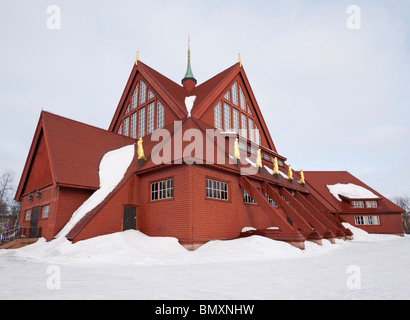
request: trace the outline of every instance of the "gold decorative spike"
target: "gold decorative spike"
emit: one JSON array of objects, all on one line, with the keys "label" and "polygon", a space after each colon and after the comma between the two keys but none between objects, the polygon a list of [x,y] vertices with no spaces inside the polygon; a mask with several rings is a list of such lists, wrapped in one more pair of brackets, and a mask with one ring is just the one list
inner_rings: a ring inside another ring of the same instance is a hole
[{"label": "gold decorative spike", "polygon": [[288,180],[293,180],[293,174],[292,169],[290,164],[288,167]]},{"label": "gold decorative spike", "polygon": [[300,182],[303,186],[305,183],[304,173],[302,169],[300,172]]},{"label": "gold decorative spike", "polygon": [[238,52],[238,61],[240,65],[240,67],[242,67],[241,56],[240,52],[239,54]]},{"label": "gold decorative spike", "polygon": [[138,65],[139,57],[139,51],[137,51],[136,60],[135,65]]},{"label": "gold decorative spike", "polygon": [[141,137],[138,141],[137,146],[138,144],[138,160],[145,159],[145,156],[143,146],[143,140]]},{"label": "gold decorative spike", "polygon": [[238,160],[239,158],[240,160],[240,153],[239,144],[239,140],[240,139],[236,138],[234,144],[234,159]]},{"label": "gold decorative spike", "polygon": [[261,149],[259,149],[257,153],[257,155],[256,164],[258,168],[262,168],[262,162]]},{"label": "gold decorative spike", "polygon": [[274,175],[278,175],[279,173],[278,160],[276,156],[274,159],[274,169],[273,173]]}]

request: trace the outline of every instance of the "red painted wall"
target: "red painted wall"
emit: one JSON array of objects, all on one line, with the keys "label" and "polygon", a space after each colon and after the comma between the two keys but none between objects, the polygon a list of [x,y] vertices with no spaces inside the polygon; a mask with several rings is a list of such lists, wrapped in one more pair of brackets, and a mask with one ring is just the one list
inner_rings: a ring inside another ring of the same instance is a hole
[{"label": "red painted wall", "polygon": [[357,215],[367,216],[365,215],[374,216],[379,216],[380,221],[380,225],[355,225],[355,221],[354,217],[357,216],[353,214],[339,214],[339,217],[344,221],[369,233],[380,234],[391,234],[404,235],[403,224],[401,214],[365,214],[361,213]]}]

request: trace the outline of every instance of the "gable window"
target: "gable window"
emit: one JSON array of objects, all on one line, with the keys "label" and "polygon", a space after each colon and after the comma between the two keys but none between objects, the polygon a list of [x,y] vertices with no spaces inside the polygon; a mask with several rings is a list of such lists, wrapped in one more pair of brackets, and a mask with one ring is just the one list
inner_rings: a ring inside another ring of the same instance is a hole
[{"label": "gable window", "polygon": [[147,89],[145,84],[142,80],[141,83],[140,92],[140,96],[139,103],[140,105],[145,103],[146,99],[146,93]]},{"label": "gable window", "polygon": [[124,134],[125,136],[129,136],[129,117],[128,117],[124,119]]},{"label": "gable window", "polygon": [[153,102],[148,105],[148,118],[147,123],[148,121],[148,126],[147,130],[148,134],[151,134],[154,130],[154,123],[155,125],[154,118],[155,106],[155,102]]},{"label": "gable window", "polygon": [[221,103],[218,103],[214,110],[214,114],[215,128],[221,130],[222,130],[222,118]]},{"label": "gable window", "polygon": [[250,139],[253,143],[254,141],[254,134],[253,121],[250,117],[248,120],[249,120],[249,141]]},{"label": "gable window", "polygon": [[239,111],[237,109],[233,108],[233,128],[236,133],[239,133]]},{"label": "gable window", "polygon": [[229,101],[230,101],[230,91],[229,91],[225,94],[224,98]]},{"label": "gable window", "polygon": [[158,101],[157,102],[157,127],[158,129],[162,129],[164,126],[164,108],[162,104]]},{"label": "gable window", "polygon": [[133,94],[132,99],[132,108],[133,110],[137,108],[138,91],[139,88],[138,87],[138,83]]},{"label": "gable window", "polygon": [[[239,87],[240,95],[240,105],[241,109],[245,111],[246,109],[245,95],[244,94],[241,88],[242,87]],[[248,109],[249,111],[249,108]]]},{"label": "gable window", "polygon": [[133,113],[131,116],[131,128],[130,126],[131,132],[131,137],[135,139],[136,137],[137,120],[136,113]]},{"label": "gable window", "polygon": [[245,114],[241,113],[241,126],[242,126],[240,134],[244,137],[246,138],[248,137],[247,134],[247,116]]},{"label": "gable window", "polygon": [[231,126],[231,108],[229,104],[225,103],[224,106],[224,120],[225,130],[230,131],[232,127]]},{"label": "gable window", "polygon": [[232,101],[234,105],[238,106],[238,85],[236,81],[232,87]]},{"label": "gable window", "polygon": [[148,90],[148,100],[150,100],[156,97],[154,95],[151,91],[152,90]]},{"label": "gable window", "polygon": [[122,134],[122,124],[121,124],[118,131],[118,134]]},{"label": "gable window", "polygon": [[145,135],[145,107],[144,107],[140,109],[139,114],[139,138],[143,138]]},{"label": "gable window", "polygon": [[173,179],[169,179],[164,181],[156,182],[151,184],[151,201],[155,201],[160,200],[169,199],[173,198]]}]

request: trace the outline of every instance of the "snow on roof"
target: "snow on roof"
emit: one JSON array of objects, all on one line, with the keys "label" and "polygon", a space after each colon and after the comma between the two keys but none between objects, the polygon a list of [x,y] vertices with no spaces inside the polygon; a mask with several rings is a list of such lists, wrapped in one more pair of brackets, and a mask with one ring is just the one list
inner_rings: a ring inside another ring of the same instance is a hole
[{"label": "snow on roof", "polygon": [[58,233],[57,238],[66,236],[85,215],[99,205],[115,188],[122,180],[134,157],[135,145],[129,145],[119,149],[108,152],[105,154],[100,163],[99,170],[100,188],[89,197],[73,214],[71,218],[62,230]]},{"label": "snow on roof", "polygon": [[367,189],[365,188],[351,183],[347,184],[342,184],[338,183],[340,184],[331,185],[327,185],[327,187],[332,195],[339,201],[343,200],[338,196],[342,196],[351,199],[379,199],[379,197]]},{"label": "snow on roof", "polygon": [[192,116],[191,115],[191,111],[193,107],[194,103],[196,99],[196,96],[189,96],[191,97],[186,97],[185,101],[185,105],[188,112],[188,117]]}]

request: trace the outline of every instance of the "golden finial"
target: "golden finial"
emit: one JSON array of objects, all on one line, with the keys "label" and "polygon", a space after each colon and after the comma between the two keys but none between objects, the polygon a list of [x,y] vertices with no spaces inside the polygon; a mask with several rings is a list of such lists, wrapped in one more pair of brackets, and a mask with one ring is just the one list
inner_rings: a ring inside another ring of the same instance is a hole
[{"label": "golden finial", "polygon": [[278,175],[279,173],[278,160],[276,156],[274,159],[273,165],[274,164],[273,168],[274,167],[273,173],[274,175]]},{"label": "golden finial", "polygon": [[234,144],[234,159],[239,160],[240,158],[239,140],[240,139],[236,138]]},{"label": "golden finial", "polygon": [[302,169],[300,172],[300,182],[303,186],[305,183],[304,173]]},{"label": "golden finial", "polygon": [[239,54],[238,52],[238,61],[240,65],[240,67],[242,67],[241,56],[240,52]]},{"label": "golden finial", "polygon": [[136,60],[135,65],[138,65],[139,57],[139,51],[137,51]]},{"label": "golden finial", "polygon": [[257,153],[257,155],[256,164],[258,168],[262,168],[262,162],[261,149],[259,149]]},{"label": "golden finial", "polygon": [[293,180],[293,174],[292,169],[290,164],[288,167],[288,180]]},{"label": "golden finial", "polygon": [[145,159],[145,156],[143,146],[143,140],[141,137],[138,141],[137,146],[138,144],[138,160]]}]

